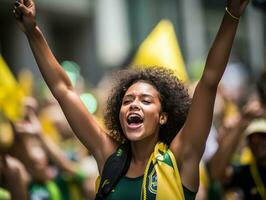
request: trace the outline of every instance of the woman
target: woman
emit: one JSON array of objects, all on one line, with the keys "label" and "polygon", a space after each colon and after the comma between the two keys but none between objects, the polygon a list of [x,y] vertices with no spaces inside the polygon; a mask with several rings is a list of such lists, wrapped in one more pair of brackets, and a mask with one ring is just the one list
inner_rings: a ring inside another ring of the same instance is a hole
[{"label": "woman", "polygon": [[[117,95],[110,97],[110,102],[118,101],[116,109],[107,111],[107,127],[112,128],[111,133],[124,136],[126,143],[130,150],[130,159],[129,166],[125,168],[125,175],[119,178],[118,182],[112,193],[107,195],[107,199],[136,199],[152,197],[158,199],[184,199],[187,194],[194,196],[199,184],[199,164],[212,121],[213,108],[218,84],[225,69],[236,32],[240,17],[248,4],[248,0],[228,0],[225,14],[221,26],[207,58],[203,74],[196,88],[188,113],[186,106],[174,115],[172,110],[165,110],[165,103],[171,100],[172,96],[163,96],[161,92],[175,86],[175,94],[180,95],[175,103],[178,109],[180,101],[184,106],[188,103],[187,95],[178,93],[184,91],[179,82],[174,79],[172,75],[162,70],[155,71],[151,70],[136,72],[141,75],[134,75],[132,81],[125,84],[122,91]],[[14,13],[18,26],[26,35],[40,70],[48,86],[60,105],[76,135],[93,154],[98,164],[99,172],[102,176],[105,163],[110,156],[115,153],[120,144],[102,129],[88,112],[77,94],[74,90],[69,79],[52,53],[46,41],[35,20],[35,3],[31,0],[20,0],[15,2]],[[120,188],[126,184],[132,189],[123,194],[124,188]],[[169,134],[162,131],[164,126],[170,127]],[[101,184],[101,188],[112,180],[106,179]],[[172,130],[168,123],[178,121]],[[165,85],[157,84],[160,79],[165,79]],[[141,182],[131,187],[130,183],[136,183],[137,181]],[[121,152],[119,149],[116,153],[119,157]],[[115,121],[115,125],[109,124]],[[165,140],[164,134],[168,134]],[[126,182],[122,184],[118,184],[122,181]],[[98,198],[103,197],[98,194]]]}]

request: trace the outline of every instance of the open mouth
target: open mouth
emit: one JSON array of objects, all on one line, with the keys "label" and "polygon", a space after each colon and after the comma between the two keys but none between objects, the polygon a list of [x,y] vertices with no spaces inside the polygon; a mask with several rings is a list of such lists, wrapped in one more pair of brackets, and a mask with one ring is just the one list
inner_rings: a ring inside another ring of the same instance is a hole
[{"label": "open mouth", "polygon": [[138,115],[140,114],[133,113],[131,114],[129,114],[127,118],[127,123],[129,126],[129,127],[133,128],[137,128],[143,123],[143,119],[142,116]]}]

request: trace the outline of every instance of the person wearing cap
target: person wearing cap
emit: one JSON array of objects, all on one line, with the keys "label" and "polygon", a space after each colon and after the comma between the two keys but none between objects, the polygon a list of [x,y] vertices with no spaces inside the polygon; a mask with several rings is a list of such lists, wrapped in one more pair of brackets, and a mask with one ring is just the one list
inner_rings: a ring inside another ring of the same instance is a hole
[{"label": "person wearing cap", "polygon": [[[226,137],[223,138],[216,153],[208,164],[208,165],[212,179],[221,181],[221,182],[226,190],[231,189],[237,191],[243,199],[262,200],[266,199],[266,130],[266,119],[260,117],[247,122],[246,119],[239,120],[235,127],[230,130],[233,132],[228,132]],[[236,164],[230,164],[230,159],[237,147],[239,143],[240,139],[243,134],[246,140],[247,147],[250,149],[251,156],[248,162],[242,163],[240,162]]]}]

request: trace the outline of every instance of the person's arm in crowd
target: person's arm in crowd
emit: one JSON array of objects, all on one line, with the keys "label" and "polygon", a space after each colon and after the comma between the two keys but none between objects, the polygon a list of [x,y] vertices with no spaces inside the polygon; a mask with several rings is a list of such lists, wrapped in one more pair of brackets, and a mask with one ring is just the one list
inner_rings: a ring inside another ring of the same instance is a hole
[{"label": "person's arm in crowd", "polygon": [[27,200],[28,194],[27,188],[28,186],[29,178],[27,173],[22,163],[20,162],[16,159],[8,155],[0,155],[0,174],[1,178],[4,183],[5,187],[10,194],[11,199],[16,199]]},{"label": "person's arm in crowd", "polygon": [[74,179],[80,182],[80,185],[83,191],[84,195],[95,196],[94,191],[92,191],[90,187],[95,187],[91,183],[91,181],[95,181],[95,177],[90,177],[86,172],[80,171],[80,167],[79,164],[68,159],[60,148],[50,137],[45,135],[42,131],[41,124],[37,116],[37,103],[34,98],[28,97],[25,103],[25,111],[24,120],[17,122],[14,126],[15,131],[17,136],[19,137],[25,148],[28,147],[27,154],[30,156],[31,147],[31,140],[38,140],[40,145],[44,150],[51,161],[63,172]]},{"label": "person's arm in crowd", "polygon": [[59,103],[68,121],[74,132],[81,141],[95,157],[99,166],[99,170],[101,171],[105,161],[116,149],[118,145],[113,139],[106,134],[104,129],[100,127],[93,117],[88,111],[80,99],[79,95],[75,91],[68,76],[60,65],[49,47],[45,38],[37,24],[35,17],[36,17],[36,12],[34,0],[19,0],[15,2],[14,15],[19,28],[25,33],[40,71],[50,90]]},{"label": "person's arm in crowd", "polygon": [[[238,119],[233,119],[231,120],[235,120],[235,124],[230,127],[223,127],[224,131],[226,132],[222,137],[220,140],[218,149],[212,157],[212,158],[207,162],[209,175],[212,180],[216,180],[221,181],[226,180],[225,175],[231,176],[230,175],[225,173],[229,163],[230,163],[230,159],[237,148],[239,143],[242,139],[243,133],[247,125],[247,121],[238,116]],[[227,170],[230,171],[232,170]]]},{"label": "person's arm in crowd", "polygon": [[203,154],[207,138],[210,131],[213,115],[214,103],[218,85],[225,70],[230,54],[233,43],[237,30],[239,20],[231,16],[233,15],[238,18],[242,15],[249,1],[247,0],[228,0],[227,3],[228,12],[226,10],[218,32],[208,54],[203,74],[196,87],[187,119],[183,127],[173,141],[170,147],[176,158],[181,172],[182,184],[193,191],[197,191],[199,176],[199,163]]},{"label": "person's arm in crowd", "polygon": [[261,104],[258,104],[257,99],[251,98],[242,109],[241,113],[234,117],[224,120],[223,132],[224,132],[223,136],[220,140],[218,149],[213,156],[207,163],[210,176],[211,179],[220,181],[225,182],[229,181],[233,173],[232,169],[230,169],[230,159],[235,152],[244,136],[243,135],[248,124],[251,120],[258,117],[263,116],[264,112],[265,112]]},{"label": "person's arm in crowd", "polygon": [[75,163],[66,158],[66,157],[63,152],[59,147],[58,145],[54,143],[51,139],[43,134],[41,124],[37,116],[36,112],[37,106],[36,108],[37,103],[35,99],[31,98],[28,97],[25,101],[25,115],[23,120],[21,120],[14,124],[14,128],[17,136],[21,139],[26,149],[27,148],[29,152],[31,148],[31,139],[37,139],[49,158],[62,170],[71,174],[75,174],[77,166],[76,167]]}]

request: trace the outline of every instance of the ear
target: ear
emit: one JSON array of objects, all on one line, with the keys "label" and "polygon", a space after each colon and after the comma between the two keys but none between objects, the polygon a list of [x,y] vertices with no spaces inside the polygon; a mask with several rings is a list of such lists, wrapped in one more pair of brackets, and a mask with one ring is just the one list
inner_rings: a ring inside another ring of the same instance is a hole
[{"label": "ear", "polygon": [[166,124],[168,116],[167,113],[164,112],[160,114],[160,118],[159,121],[160,125],[162,125]]}]

